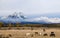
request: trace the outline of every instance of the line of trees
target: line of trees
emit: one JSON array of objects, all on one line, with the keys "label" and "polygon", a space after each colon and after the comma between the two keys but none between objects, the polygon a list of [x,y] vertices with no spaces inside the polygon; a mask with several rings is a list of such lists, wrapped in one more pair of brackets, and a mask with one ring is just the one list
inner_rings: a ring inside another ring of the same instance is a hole
[{"label": "line of trees", "polygon": [[17,24],[9,23],[7,24],[0,22],[0,27],[60,27],[60,24],[25,24],[15,23]]}]

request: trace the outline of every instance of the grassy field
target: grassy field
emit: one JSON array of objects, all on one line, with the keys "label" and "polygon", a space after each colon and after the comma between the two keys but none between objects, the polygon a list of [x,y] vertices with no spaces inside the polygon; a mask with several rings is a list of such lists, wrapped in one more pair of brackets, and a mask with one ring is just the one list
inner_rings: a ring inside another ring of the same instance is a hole
[{"label": "grassy field", "polygon": [[[40,28],[35,27],[31,27],[34,29],[32,31],[30,27],[19,27],[19,31],[18,29],[14,30],[16,29],[12,29],[8,30],[9,29],[5,30],[0,30],[0,38],[5,38],[3,37],[8,38],[60,38],[60,28],[46,28],[38,27]],[[51,32],[54,32],[56,36],[54,37],[50,37]],[[47,36],[44,36],[45,33],[47,33]],[[38,32],[38,34],[35,34],[35,32]],[[46,31],[43,31],[44,28]],[[17,28],[16,26],[15,28]],[[2,26],[2,28],[3,28],[3,27]],[[23,28],[25,29],[22,29]],[[40,35],[40,33],[41,33],[41,34]],[[27,36],[27,34],[28,34],[28,35]]]}]

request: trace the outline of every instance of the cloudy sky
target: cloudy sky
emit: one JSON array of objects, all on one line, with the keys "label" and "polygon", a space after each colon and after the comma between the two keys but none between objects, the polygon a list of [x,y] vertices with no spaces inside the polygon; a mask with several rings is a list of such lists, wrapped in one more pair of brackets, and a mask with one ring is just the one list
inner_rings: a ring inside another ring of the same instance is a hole
[{"label": "cloudy sky", "polygon": [[[37,16],[42,15],[44,16],[44,15],[52,17],[55,16],[57,16],[55,17],[59,16],[60,12],[60,0],[0,0],[0,16],[5,15],[5,16],[11,14],[13,14],[15,12],[22,12],[26,15],[35,15],[33,16],[37,15],[35,16],[39,15]],[[49,15],[50,14],[52,15]]]}]

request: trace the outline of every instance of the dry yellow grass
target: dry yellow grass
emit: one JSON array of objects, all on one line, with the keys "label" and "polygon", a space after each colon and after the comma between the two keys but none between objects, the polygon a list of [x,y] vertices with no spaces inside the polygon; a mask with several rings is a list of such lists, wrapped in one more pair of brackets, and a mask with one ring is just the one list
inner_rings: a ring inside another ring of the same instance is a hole
[{"label": "dry yellow grass", "polygon": [[[53,32],[55,33],[56,37],[53,38],[59,38],[60,38],[60,28],[45,28],[46,30],[47,31],[43,32],[43,28],[33,28],[33,30],[27,29],[29,28],[24,28],[24,30],[17,30],[13,29],[9,30],[0,30],[0,35],[2,35],[6,37],[7,35],[9,37],[9,34],[13,35],[9,38],[51,38],[53,37],[50,37],[50,33]],[[39,35],[37,34],[36,36],[35,32],[41,33],[43,34]],[[49,35],[47,36],[43,36],[44,33],[47,33]],[[30,33],[30,35],[25,35],[28,33]]]}]

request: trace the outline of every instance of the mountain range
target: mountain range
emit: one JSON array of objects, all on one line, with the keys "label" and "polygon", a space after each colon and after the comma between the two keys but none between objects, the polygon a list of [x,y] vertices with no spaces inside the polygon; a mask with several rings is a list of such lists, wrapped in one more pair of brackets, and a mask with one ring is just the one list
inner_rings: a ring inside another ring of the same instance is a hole
[{"label": "mountain range", "polygon": [[2,16],[4,17],[0,17],[0,22],[7,23],[15,23],[28,24],[49,24],[60,23],[60,18],[55,18],[57,17],[51,18],[45,16],[41,16],[36,18],[28,18],[26,17],[22,14],[21,13],[19,14],[15,13],[17,14],[10,15],[6,17]]}]

